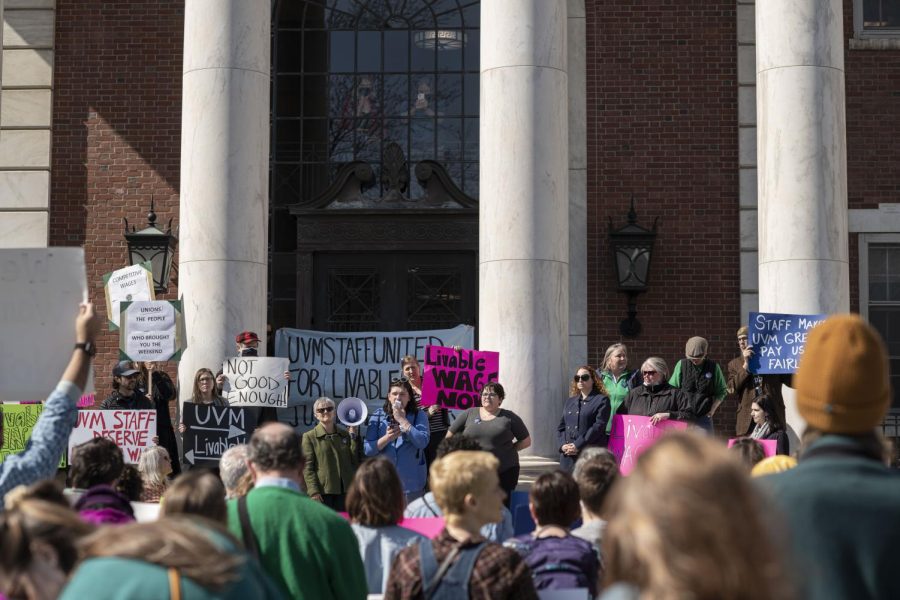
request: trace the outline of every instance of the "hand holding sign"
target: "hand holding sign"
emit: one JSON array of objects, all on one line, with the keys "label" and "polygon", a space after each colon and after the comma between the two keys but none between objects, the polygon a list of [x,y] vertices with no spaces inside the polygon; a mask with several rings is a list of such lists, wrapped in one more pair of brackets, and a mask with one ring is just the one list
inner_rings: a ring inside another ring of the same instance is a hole
[{"label": "hand holding sign", "polygon": [[803,353],[809,330],[824,320],[828,315],[806,315],[750,312],[750,328],[749,345],[753,348],[748,361],[748,372],[756,374],[785,374],[795,372],[799,364],[800,357]]},{"label": "hand holding sign", "polygon": [[479,405],[479,392],[488,383],[497,381],[499,369],[499,353],[495,352],[452,348],[428,345],[425,350],[425,365],[423,378],[421,406],[437,405],[451,409],[466,409]]}]

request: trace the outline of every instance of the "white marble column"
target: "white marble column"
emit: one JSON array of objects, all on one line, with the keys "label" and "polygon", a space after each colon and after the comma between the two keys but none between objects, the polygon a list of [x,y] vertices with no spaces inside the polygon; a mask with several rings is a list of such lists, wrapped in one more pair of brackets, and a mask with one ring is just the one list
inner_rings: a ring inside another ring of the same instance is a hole
[{"label": "white marble column", "polygon": [[188,345],[179,368],[181,399],[190,395],[193,374],[202,366],[216,371],[226,356],[234,355],[234,336],[245,329],[255,331],[264,339],[266,329],[270,51],[270,0],[187,0],[185,7],[180,204],[179,295],[184,299]]},{"label": "white marble column", "polygon": [[479,348],[500,351],[500,380],[508,392],[505,406],[520,415],[530,429],[533,444],[529,453],[548,457],[557,455],[555,429],[567,389],[569,335],[569,228],[566,42],[567,17],[566,0],[494,0],[482,3],[481,24],[480,235]]},{"label": "white marble column", "polygon": [[587,127],[586,106],[586,17],[584,0],[568,0],[567,29],[568,124],[569,172],[569,269],[570,273],[569,296],[569,364],[571,373],[575,373],[578,367],[588,363],[587,248],[587,184],[586,131]]},{"label": "white marble column", "polygon": [[[804,314],[845,312],[849,310],[848,215],[847,201],[843,29],[841,0],[824,0],[813,2],[785,2],[781,0],[758,0],[756,6],[756,38],[759,228],[759,306],[761,311]],[[788,401],[788,422],[796,429],[803,424]]]}]

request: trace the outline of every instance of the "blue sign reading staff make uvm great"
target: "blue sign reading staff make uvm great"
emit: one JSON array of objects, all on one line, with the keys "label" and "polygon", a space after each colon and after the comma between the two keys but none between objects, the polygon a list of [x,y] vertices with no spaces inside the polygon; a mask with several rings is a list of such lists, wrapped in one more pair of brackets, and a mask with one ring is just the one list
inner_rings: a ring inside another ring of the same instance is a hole
[{"label": "blue sign reading staff make uvm great", "polygon": [[814,327],[826,319],[828,315],[805,315],[751,312],[749,319],[749,342],[754,352],[748,364],[749,372],[757,374],[783,374],[794,373],[799,365],[799,360],[803,353],[808,333]]}]

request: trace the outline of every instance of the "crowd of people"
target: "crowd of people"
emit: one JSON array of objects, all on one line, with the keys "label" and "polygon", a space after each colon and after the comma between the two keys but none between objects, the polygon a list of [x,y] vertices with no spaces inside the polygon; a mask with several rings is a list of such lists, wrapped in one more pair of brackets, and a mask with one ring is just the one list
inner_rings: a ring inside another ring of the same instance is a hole
[{"label": "crowd of people", "polygon": [[[610,345],[599,370],[587,365],[576,369],[557,429],[560,468],[540,474],[529,487],[527,505],[535,529],[517,534],[509,505],[520,474],[519,453],[532,443],[522,418],[502,406],[506,392],[498,381],[481,389],[481,405],[457,414],[421,404],[422,374],[416,357],[404,357],[399,378],[390,382],[383,405],[371,415],[365,430],[339,424],[335,402],[323,396],[313,404],[317,426],[301,435],[288,425],[264,418],[246,443],[227,449],[216,469],[179,469],[175,430],[168,409],[176,394],[172,380],[152,364],[118,363],[113,370],[113,393],[101,407],[161,411],[155,446],[145,449],[137,466],[125,464],[121,449],[107,438],[95,438],[72,449],[66,489],[54,482],[57,464],[76,419],[76,402],[86,384],[100,319],[86,303],[75,320],[76,347],[58,386],[49,396],[26,449],[0,463],[0,593],[6,598],[349,598],[380,594],[389,599],[537,598],[543,590],[582,589],[588,597],[612,600],[647,598],[900,598],[900,586],[891,569],[900,537],[899,479],[888,466],[889,454],[877,429],[892,401],[884,342],[858,316],[833,316],[811,332],[793,385],[806,428],[799,448],[790,449],[781,394],[782,376],[752,375],[746,369],[752,353],[745,327],[737,331],[740,355],[723,370],[708,358],[708,342],[692,337],[672,371],[661,357],[648,357],[632,372],[624,344]],[[690,428],[663,436],[641,455],[627,477],[620,474],[616,456],[607,447],[616,414],[645,416],[653,423],[684,420]],[[735,443],[730,449],[710,434],[713,416],[728,392],[739,398]],[[221,404],[221,375],[201,368],[192,380],[195,403]],[[432,539],[405,525],[405,519],[443,518],[443,528]],[[158,519],[139,523],[134,509],[140,502],[160,504]],[[238,354],[244,355],[259,338],[247,331],[237,337]],[[762,441],[774,446],[776,455],[766,457]]]}]

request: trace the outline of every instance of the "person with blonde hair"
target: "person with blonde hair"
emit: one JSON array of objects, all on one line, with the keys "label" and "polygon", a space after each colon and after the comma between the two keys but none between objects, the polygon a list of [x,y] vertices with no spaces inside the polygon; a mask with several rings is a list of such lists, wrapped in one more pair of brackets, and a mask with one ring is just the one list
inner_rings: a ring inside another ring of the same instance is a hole
[{"label": "person with blonde hair", "polygon": [[641,384],[641,372],[628,369],[628,351],[626,345],[621,343],[614,343],[607,348],[600,366],[600,378],[610,400],[610,413],[606,429],[607,435],[611,432],[613,418],[624,401],[630,391]]},{"label": "person with blonde hair", "polygon": [[485,540],[480,533],[481,526],[499,520],[505,494],[499,483],[497,458],[486,452],[459,450],[438,459],[432,465],[430,476],[431,490],[444,515],[445,527],[436,538],[401,550],[392,566],[384,594],[386,600],[416,600],[423,597],[466,598],[490,598],[494,600],[538,600],[529,569],[517,552]]},{"label": "person with blonde hair", "polygon": [[138,469],[143,484],[143,488],[140,497],[141,502],[158,503],[166,491],[169,482],[168,477],[173,471],[172,462],[167,450],[161,446],[153,446],[143,450],[138,465]]},{"label": "person with blonde hair", "polygon": [[197,515],[216,522],[223,526],[227,525],[227,511],[225,487],[219,478],[212,471],[205,469],[194,469],[178,477],[166,493],[165,500],[161,508],[161,514],[166,516],[179,515]]},{"label": "person with blonde hair", "polygon": [[608,514],[608,524],[603,541],[606,592],[601,598],[633,598],[715,600],[726,598],[733,600],[764,598],[775,600],[792,597],[778,547],[770,537],[770,525],[764,517],[762,498],[750,479],[724,447],[691,431],[666,435],[640,456],[633,471],[612,490]]},{"label": "person with blonde hair", "polygon": [[797,459],[791,456],[785,455],[775,455],[763,459],[754,466],[751,472],[751,477],[760,477],[772,474],[785,472],[797,467],[798,463]]}]

